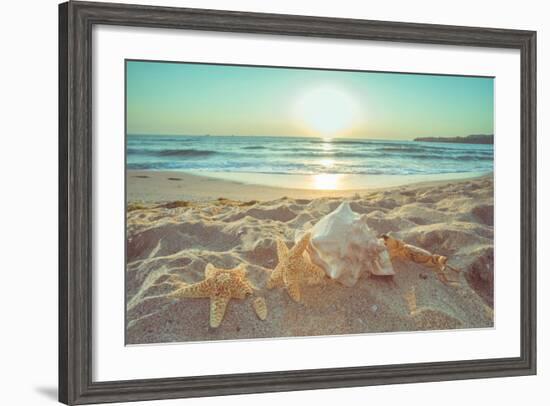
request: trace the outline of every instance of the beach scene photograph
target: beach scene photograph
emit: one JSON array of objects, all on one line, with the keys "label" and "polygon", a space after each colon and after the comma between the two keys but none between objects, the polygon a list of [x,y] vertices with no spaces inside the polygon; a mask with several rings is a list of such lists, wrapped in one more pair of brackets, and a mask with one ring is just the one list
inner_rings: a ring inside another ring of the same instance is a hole
[{"label": "beach scene photograph", "polygon": [[359,334],[448,331],[494,327],[494,78],[490,77],[151,61],[125,60],[126,201],[125,336],[127,345]]}]

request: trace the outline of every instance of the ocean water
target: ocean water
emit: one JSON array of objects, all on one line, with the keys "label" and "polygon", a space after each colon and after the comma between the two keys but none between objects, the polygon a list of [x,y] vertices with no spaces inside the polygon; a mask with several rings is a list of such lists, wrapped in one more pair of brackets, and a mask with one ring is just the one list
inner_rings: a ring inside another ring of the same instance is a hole
[{"label": "ocean water", "polygon": [[493,145],[459,144],[404,141],[390,141],[359,139],[334,139],[285,137],[243,136],[179,136],[127,135],[127,169],[132,170],[178,170],[196,172],[239,172],[277,174],[292,174],[307,175],[324,173],[335,174],[408,175],[449,174],[454,173],[489,172],[493,170]]}]

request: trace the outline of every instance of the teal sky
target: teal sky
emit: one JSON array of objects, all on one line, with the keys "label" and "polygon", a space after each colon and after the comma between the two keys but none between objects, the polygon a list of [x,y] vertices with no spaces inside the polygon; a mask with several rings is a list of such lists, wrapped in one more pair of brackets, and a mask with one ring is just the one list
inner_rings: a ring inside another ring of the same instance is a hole
[{"label": "teal sky", "polygon": [[127,134],[238,135],[358,137],[380,139],[410,139],[421,136],[458,136],[493,133],[494,99],[492,78],[362,72],[353,72],[175,63],[127,61]]}]

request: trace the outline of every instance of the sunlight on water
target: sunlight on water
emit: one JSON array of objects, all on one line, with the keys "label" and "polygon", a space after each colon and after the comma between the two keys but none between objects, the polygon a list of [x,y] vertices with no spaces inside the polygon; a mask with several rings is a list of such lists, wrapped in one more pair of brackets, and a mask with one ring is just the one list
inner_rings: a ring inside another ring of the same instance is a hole
[{"label": "sunlight on water", "polygon": [[328,152],[332,150],[333,148],[333,144],[331,143],[332,139],[328,138],[324,138],[322,143],[321,145],[322,149],[324,152]]},{"label": "sunlight on water", "polygon": [[324,190],[334,190],[338,189],[339,183],[343,175],[335,174],[318,174],[313,176],[313,183],[315,189]]},{"label": "sunlight on water", "polygon": [[335,162],[333,159],[328,158],[326,159],[322,159],[320,162],[321,165],[326,168],[330,168],[330,167],[334,166]]}]

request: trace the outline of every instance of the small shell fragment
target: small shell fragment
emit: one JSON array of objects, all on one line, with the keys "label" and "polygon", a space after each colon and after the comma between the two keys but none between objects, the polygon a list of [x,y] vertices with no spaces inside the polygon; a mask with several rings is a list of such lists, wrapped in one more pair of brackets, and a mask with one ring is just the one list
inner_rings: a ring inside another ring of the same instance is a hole
[{"label": "small shell fragment", "polygon": [[256,313],[256,314],[260,320],[265,320],[267,317],[267,306],[264,298],[262,297],[258,297],[254,299],[253,303],[253,307]]}]

